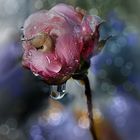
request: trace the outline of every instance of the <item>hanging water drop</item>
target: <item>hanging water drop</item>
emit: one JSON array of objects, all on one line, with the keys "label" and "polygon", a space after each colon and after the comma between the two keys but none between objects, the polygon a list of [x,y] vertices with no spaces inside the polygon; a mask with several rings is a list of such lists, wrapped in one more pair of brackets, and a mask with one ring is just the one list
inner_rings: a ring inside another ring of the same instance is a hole
[{"label": "hanging water drop", "polygon": [[66,92],[66,83],[65,83],[61,85],[53,85],[51,88],[51,92],[50,96],[52,99],[59,100],[63,98],[65,96]]}]

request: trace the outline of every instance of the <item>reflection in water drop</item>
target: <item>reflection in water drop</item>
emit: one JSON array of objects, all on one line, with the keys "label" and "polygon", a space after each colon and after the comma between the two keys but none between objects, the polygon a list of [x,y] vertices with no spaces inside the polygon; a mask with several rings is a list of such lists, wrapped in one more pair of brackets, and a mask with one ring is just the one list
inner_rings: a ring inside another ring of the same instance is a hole
[{"label": "reflection in water drop", "polygon": [[62,123],[64,118],[63,117],[63,113],[60,111],[54,111],[56,112],[51,112],[48,117],[48,123],[53,126],[57,126],[61,124]]},{"label": "reflection in water drop", "polygon": [[66,92],[66,83],[65,83],[61,85],[53,85],[51,88],[51,92],[50,97],[53,99],[57,100],[61,99],[65,96]]}]

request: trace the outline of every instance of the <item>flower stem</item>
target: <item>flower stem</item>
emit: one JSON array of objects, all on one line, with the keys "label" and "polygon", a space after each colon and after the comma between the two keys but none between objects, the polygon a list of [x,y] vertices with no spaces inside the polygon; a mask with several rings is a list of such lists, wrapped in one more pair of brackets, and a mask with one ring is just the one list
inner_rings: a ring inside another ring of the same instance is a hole
[{"label": "flower stem", "polygon": [[92,96],[90,86],[89,80],[86,74],[77,74],[73,75],[73,78],[78,80],[82,80],[84,82],[85,86],[85,95],[87,99],[87,103],[88,115],[90,126],[89,125],[90,129],[90,130],[93,140],[98,140],[96,134],[95,130],[95,126],[93,116],[93,112],[92,107],[93,109]]},{"label": "flower stem", "polygon": [[96,135],[94,121],[93,116],[93,112],[92,108],[93,108],[92,100],[92,96],[90,87],[89,80],[86,74],[83,78],[83,80],[85,84],[85,95],[87,99],[87,104],[88,114],[90,126],[90,131],[92,135],[93,139],[93,140],[97,140],[97,136]]}]

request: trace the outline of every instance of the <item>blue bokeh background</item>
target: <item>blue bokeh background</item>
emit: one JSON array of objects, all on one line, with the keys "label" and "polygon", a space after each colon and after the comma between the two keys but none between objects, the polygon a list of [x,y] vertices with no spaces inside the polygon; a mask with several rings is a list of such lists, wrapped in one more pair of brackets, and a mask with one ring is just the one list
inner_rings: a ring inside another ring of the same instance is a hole
[{"label": "blue bokeh background", "polygon": [[22,33],[19,27],[23,26],[25,19],[32,13],[41,9],[48,9],[56,4],[61,2],[71,4],[75,7],[78,6],[87,10],[92,15],[97,15],[106,21],[100,26],[100,40],[103,40],[111,36],[107,41],[101,53],[91,58],[91,66],[89,72],[90,82],[93,95],[94,106],[93,111],[95,115],[96,128],[99,140],[140,140],[140,66],[139,59],[140,61],[139,28],[140,21],[139,20],[139,10],[140,4],[139,0],[129,0],[125,1],[119,0],[89,0],[85,1],[75,0],[24,0],[20,1],[16,0],[0,0],[0,140],[80,140],[91,140],[91,136],[88,130],[89,123],[86,116],[86,101],[83,92],[84,87],[76,81],[72,80],[68,81],[67,86],[67,90],[68,94],[60,101],[55,101],[49,98],[50,87],[38,78],[33,75],[29,70],[23,68],[21,64],[21,60],[23,52],[20,37]]}]

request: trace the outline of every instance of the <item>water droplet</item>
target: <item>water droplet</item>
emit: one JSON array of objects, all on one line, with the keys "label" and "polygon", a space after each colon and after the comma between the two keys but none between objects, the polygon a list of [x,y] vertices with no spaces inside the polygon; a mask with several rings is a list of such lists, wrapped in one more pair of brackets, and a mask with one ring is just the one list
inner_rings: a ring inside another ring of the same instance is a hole
[{"label": "water droplet", "polygon": [[38,76],[40,75],[34,72],[32,73],[36,76]]},{"label": "water droplet", "polygon": [[50,96],[52,99],[59,100],[63,98],[65,96],[66,92],[66,83],[65,83],[61,85],[53,85],[51,88],[51,92]]},{"label": "water droplet", "polygon": [[78,63],[80,61],[76,59],[75,62]]},{"label": "water droplet", "polygon": [[32,56],[32,53],[29,51],[28,55],[31,56]]}]

